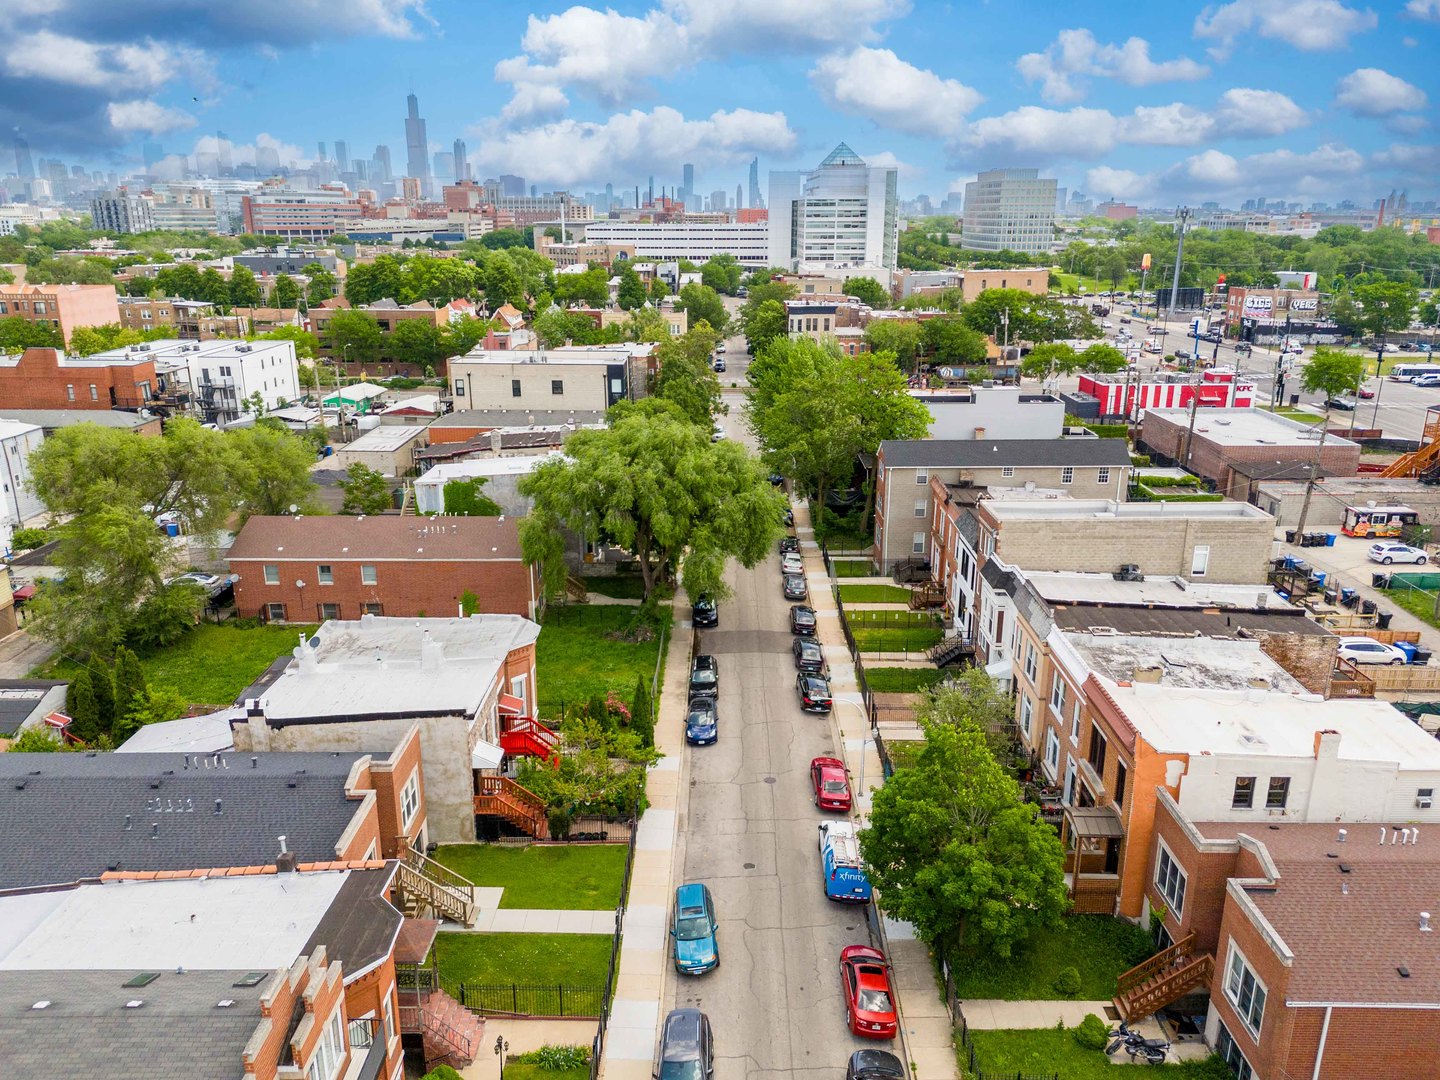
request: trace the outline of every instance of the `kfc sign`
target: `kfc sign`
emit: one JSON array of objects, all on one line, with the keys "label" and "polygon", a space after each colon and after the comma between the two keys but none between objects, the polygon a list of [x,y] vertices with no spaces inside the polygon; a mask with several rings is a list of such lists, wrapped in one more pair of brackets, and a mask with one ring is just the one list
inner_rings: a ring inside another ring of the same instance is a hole
[{"label": "kfc sign", "polygon": [[1246,312],[1271,312],[1273,305],[1273,298],[1269,296],[1247,295],[1244,301],[1244,308]]},{"label": "kfc sign", "polygon": [[1315,298],[1295,298],[1290,301],[1289,307],[1291,311],[1300,312],[1315,312],[1318,308],[1318,300]]}]

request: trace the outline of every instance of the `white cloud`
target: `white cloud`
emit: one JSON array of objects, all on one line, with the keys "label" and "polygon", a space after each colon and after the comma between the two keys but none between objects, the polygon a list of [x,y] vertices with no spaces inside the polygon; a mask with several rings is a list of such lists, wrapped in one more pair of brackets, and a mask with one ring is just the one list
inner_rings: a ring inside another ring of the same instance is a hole
[{"label": "white cloud", "polygon": [[1212,55],[1223,56],[1229,52],[1237,39],[1252,33],[1263,38],[1283,41],[1302,51],[1323,51],[1345,46],[1355,35],[1375,28],[1379,19],[1373,11],[1351,8],[1336,0],[1233,0],[1216,8],[1208,7],[1196,17],[1193,32],[1197,38],[1215,40],[1218,44],[1211,49]]},{"label": "white cloud", "polygon": [[709,0],[662,0],[662,5],[712,56],[731,49],[747,52],[806,49],[873,39],[875,24],[908,14],[909,0],[733,0],[721,5]]},{"label": "white cloud", "polygon": [[1166,61],[1153,61],[1149,55],[1149,42],[1133,36],[1120,45],[1100,43],[1088,29],[1062,30],[1043,52],[1022,55],[1016,63],[1016,68],[1029,82],[1042,82],[1042,97],[1050,103],[1067,104],[1082,100],[1085,91],[1084,76],[1112,78],[1131,86],[1145,86],[1174,81],[1191,81],[1205,77],[1210,70],[1204,65],[1184,57]]},{"label": "white cloud", "polygon": [[1191,179],[1214,188],[1227,188],[1239,181],[1241,175],[1238,161],[1232,156],[1212,148],[1188,159],[1183,164],[1184,173]]},{"label": "white cloud", "polygon": [[1417,19],[1429,21],[1440,21],[1440,0],[1409,0],[1404,10],[1406,15]]},{"label": "white cloud", "polygon": [[1223,134],[1232,137],[1273,137],[1307,125],[1310,118],[1303,109],[1286,95],[1280,92],[1247,88],[1234,88],[1223,93],[1214,112],[1216,123]]},{"label": "white cloud", "polygon": [[1339,81],[1336,92],[1336,105],[1358,116],[1379,117],[1398,112],[1423,110],[1428,104],[1427,94],[1417,86],[1377,68],[1361,68],[1350,73]]},{"label": "white cloud", "polygon": [[888,169],[892,168],[897,170],[900,178],[905,179],[913,179],[923,175],[925,170],[902,160],[890,150],[870,153],[861,152],[860,156],[868,166]]},{"label": "white cloud", "polygon": [[953,79],[945,79],[900,59],[893,51],[861,46],[848,53],[837,53],[821,58],[809,75],[816,89],[831,107],[867,118],[886,128],[932,137],[948,137],[963,129],[964,117],[983,100],[981,93]]},{"label": "white cloud", "polygon": [[673,107],[661,106],[649,112],[638,110],[615,114],[599,124],[568,118],[533,128],[483,136],[474,155],[492,170],[517,172],[542,182],[564,185],[603,180],[618,175],[642,175],[670,167],[678,160],[696,163],[697,167],[738,166],[757,154],[786,155],[794,149],[797,140],[783,112],[763,113],[745,109],[718,111],[706,119],[687,119]]},{"label": "white cloud", "polygon": [[1334,144],[1326,144],[1306,153],[1298,153],[1285,149],[1250,155],[1240,160],[1213,149],[1187,159],[1171,171],[1198,184],[1202,189],[1221,194],[1245,186],[1284,184],[1292,192],[1316,191],[1338,178],[1355,177],[1366,169],[1365,157],[1354,149]]},{"label": "white cloud", "polygon": [[1410,115],[1396,114],[1385,119],[1385,127],[1398,133],[1405,134],[1415,134],[1428,128],[1431,124],[1423,115]]},{"label": "white cloud", "polygon": [[1147,197],[1155,190],[1155,179],[1153,175],[1138,173],[1133,171],[1102,166],[1087,171],[1085,191],[1093,195],[1108,198],[1131,199]]},{"label": "white cloud", "polygon": [[148,40],[116,45],[100,45],[43,29],[11,38],[0,60],[6,73],[16,78],[31,79],[84,88],[106,88],[127,91],[151,91],[183,75],[205,82],[209,78],[210,60],[200,50]]},{"label": "white cloud", "polygon": [[1081,108],[1062,111],[1033,106],[1025,106],[999,116],[981,119],[971,125],[967,141],[978,147],[1004,147],[1022,154],[1044,153],[1051,156],[1096,157],[1109,151],[1115,144],[1119,125],[1115,117],[1105,110]]},{"label": "white cloud", "polygon": [[163,106],[152,100],[138,99],[124,102],[112,102],[107,106],[106,113],[111,126],[122,135],[158,135],[194,127],[197,122],[195,117],[181,109]]},{"label": "white cloud", "polygon": [[556,118],[563,114],[569,103],[567,95],[559,87],[530,83],[517,83],[511,99],[502,109],[501,118],[507,122],[534,121]]},{"label": "white cloud", "polygon": [[1215,121],[1202,111],[1184,104],[1175,103],[1169,105],[1154,107],[1137,107],[1122,125],[1121,140],[1131,144],[1165,146],[1192,146],[1209,139],[1215,131]]}]

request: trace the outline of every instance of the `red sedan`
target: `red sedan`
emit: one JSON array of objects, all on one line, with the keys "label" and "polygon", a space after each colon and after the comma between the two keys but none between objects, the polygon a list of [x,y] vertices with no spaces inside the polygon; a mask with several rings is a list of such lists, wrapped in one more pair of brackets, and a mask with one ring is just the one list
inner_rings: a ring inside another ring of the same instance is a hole
[{"label": "red sedan", "polygon": [[852,797],[843,761],[832,757],[818,757],[812,760],[810,772],[815,803],[819,809],[846,812],[851,809]]},{"label": "red sedan", "polygon": [[896,1037],[898,1024],[895,1004],[890,982],[888,965],[882,953],[863,945],[851,945],[842,950],[840,960],[841,975],[846,1001],[848,1026],[855,1036],[878,1039],[892,1039]]}]

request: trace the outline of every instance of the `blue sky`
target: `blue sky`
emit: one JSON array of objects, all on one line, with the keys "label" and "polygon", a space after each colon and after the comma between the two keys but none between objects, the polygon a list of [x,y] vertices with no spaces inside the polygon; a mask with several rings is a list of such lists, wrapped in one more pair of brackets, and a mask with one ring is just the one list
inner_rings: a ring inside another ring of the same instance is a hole
[{"label": "blue sky", "polygon": [[734,188],[754,154],[764,170],[814,164],[841,139],[871,160],[900,166],[902,193],[941,196],[983,168],[1031,164],[1098,198],[1232,203],[1257,195],[1303,200],[1372,199],[1399,185],[1417,199],[1439,196],[1440,0],[1410,0],[1366,6],[1353,0],[1245,0],[1209,5],[1002,3],[934,3],[914,0],[666,0],[601,7],[541,5],[530,8],[449,0],[257,0],[243,4],[201,0],[6,0],[0,7],[0,125],[63,159],[134,163],[145,139],[184,153],[224,130],[243,161],[258,142],[278,146],[283,161],[313,159],[318,141],[346,140],[354,157],[387,142],[397,165],[404,162],[404,96],[414,88],[435,151],[463,136],[478,174],[518,173],[545,187],[678,183],[681,162],[696,163],[698,189]]}]

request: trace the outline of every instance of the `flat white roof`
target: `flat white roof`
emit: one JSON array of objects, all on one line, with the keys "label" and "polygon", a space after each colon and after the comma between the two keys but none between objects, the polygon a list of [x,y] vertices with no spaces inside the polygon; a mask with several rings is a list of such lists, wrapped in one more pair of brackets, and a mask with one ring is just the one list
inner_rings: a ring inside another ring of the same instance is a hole
[{"label": "flat white roof", "polygon": [[1006,500],[981,500],[981,508],[1002,522],[1013,520],[1110,519],[1127,520],[1182,519],[1274,521],[1272,516],[1252,504],[1233,501],[1193,503],[1139,502],[1070,499],[1045,502],[1029,501],[1009,501],[1008,495]]},{"label": "flat white roof", "polygon": [[478,348],[460,357],[452,359],[452,363],[490,364],[507,366],[540,365],[606,365],[624,362],[632,356],[647,356],[654,350],[650,347],[640,348],[630,344],[617,346],[561,347],[545,350],[488,350]]},{"label": "flat white roof", "polygon": [[1078,630],[1062,630],[1064,638],[1086,662],[1090,669],[1116,680],[1130,681],[1135,669],[1159,666],[1163,669],[1163,685],[1172,688],[1211,688],[1245,690],[1252,679],[1266,679],[1272,691],[1285,694],[1304,693],[1306,688],[1261,650],[1259,640],[1106,633],[1094,633]]},{"label": "flat white roof", "polygon": [[1146,740],[1159,752],[1217,755],[1259,755],[1313,759],[1315,732],[1332,729],[1341,735],[1339,757],[1346,760],[1392,762],[1413,770],[1440,770],[1440,743],[1387,702],[1370,699],[1320,699],[1259,691],[1211,690],[1139,683],[1127,687],[1098,675],[1111,697]]},{"label": "flat white roof", "polygon": [[1245,585],[1192,582],[1180,577],[1149,576],[1143,581],[1119,581],[1110,574],[1052,571],[1031,571],[1021,568],[1020,572],[1042,598],[1052,602],[1112,603],[1165,608],[1229,607],[1250,610],[1262,608],[1276,613],[1295,611],[1294,607],[1265,584]]},{"label": "flat white roof", "polygon": [[38,425],[24,421],[7,419],[0,419],[0,440],[13,438],[34,431],[42,430]]},{"label": "flat white roof", "polygon": [[[1274,445],[1281,446],[1315,446],[1319,437],[1319,426],[1302,424],[1257,408],[1241,409],[1206,408],[1198,411],[1195,431],[1197,435],[1220,445],[1235,446]],[[1149,409],[1145,413],[1183,427],[1189,427],[1189,409]],[[1336,435],[1326,438],[1326,446],[1349,446],[1354,444]]]},{"label": "flat white roof", "polygon": [[427,427],[416,425],[383,424],[369,430],[352,442],[336,447],[337,453],[354,452],[393,452],[402,449],[409,443],[425,433]]},{"label": "flat white roof", "polygon": [[[293,353],[293,343],[288,341],[266,340],[215,339],[204,341],[177,338],[149,341],[137,346],[125,346],[94,354],[89,359],[102,360],[106,363],[151,360],[161,364],[187,363],[196,359],[234,358],[261,355],[272,352]],[[243,353],[237,349],[241,346],[249,346]]]},{"label": "flat white roof", "polygon": [[244,709],[234,707],[203,715],[144,725],[113,752],[120,753],[183,752],[204,754],[232,750],[234,745],[231,721],[244,719]]},{"label": "flat white roof", "polygon": [[294,963],[350,873],[337,871],[144,881],[121,880],[57,891],[0,897],[0,970],[68,970],[173,971],[179,968],[276,970]]},{"label": "flat white roof", "polygon": [[539,464],[561,455],[557,451],[544,454],[532,454],[510,457],[477,458],[442,463],[433,467],[415,480],[416,484],[428,483],[433,484],[481,476],[522,475],[533,471]]}]

